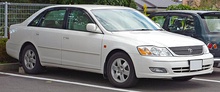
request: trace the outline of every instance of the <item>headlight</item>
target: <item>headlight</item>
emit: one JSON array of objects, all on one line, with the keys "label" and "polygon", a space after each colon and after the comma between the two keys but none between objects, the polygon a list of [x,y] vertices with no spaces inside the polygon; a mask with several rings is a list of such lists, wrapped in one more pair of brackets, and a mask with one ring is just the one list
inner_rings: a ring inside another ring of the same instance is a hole
[{"label": "headlight", "polygon": [[203,45],[203,53],[206,54],[204,53],[209,53],[209,50],[207,46],[205,45]]},{"label": "headlight", "polygon": [[167,49],[163,47],[149,46],[138,46],[137,48],[140,54],[140,55],[147,56],[172,56],[172,55]]}]

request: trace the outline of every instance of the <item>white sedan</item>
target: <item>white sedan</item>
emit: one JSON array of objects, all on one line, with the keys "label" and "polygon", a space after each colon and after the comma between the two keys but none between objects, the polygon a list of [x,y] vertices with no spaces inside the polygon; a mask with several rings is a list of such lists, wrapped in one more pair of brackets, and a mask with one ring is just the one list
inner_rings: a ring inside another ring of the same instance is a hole
[{"label": "white sedan", "polygon": [[6,45],[7,53],[11,56],[19,60],[23,67],[26,73],[40,73],[43,69],[44,66],[50,66],[59,67],[92,72],[103,74],[115,87],[129,87],[134,86],[137,82],[138,78],[168,78],[180,81],[186,81],[192,79],[193,76],[212,73],[213,69],[213,56],[209,52],[206,45],[202,42],[193,38],[172,33],[165,31],[146,16],[132,8],[115,6],[95,5],[57,5],[47,7],[40,10],[21,23],[10,26],[10,35]]}]

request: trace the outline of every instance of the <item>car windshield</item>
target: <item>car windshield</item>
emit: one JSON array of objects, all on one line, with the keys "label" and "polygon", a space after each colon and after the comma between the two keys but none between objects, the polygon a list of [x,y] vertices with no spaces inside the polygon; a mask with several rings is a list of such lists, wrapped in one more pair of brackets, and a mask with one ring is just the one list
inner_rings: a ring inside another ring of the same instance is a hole
[{"label": "car windshield", "polygon": [[112,32],[119,31],[141,31],[158,30],[162,30],[159,26],[155,24],[152,20],[145,16],[141,13],[137,11],[130,9],[95,9],[97,10],[92,10],[92,12],[105,29]]},{"label": "car windshield", "polygon": [[214,15],[216,16],[210,15],[212,16],[204,16],[204,19],[206,24],[209,31],[210,32],[220,32],[220,15]]}]

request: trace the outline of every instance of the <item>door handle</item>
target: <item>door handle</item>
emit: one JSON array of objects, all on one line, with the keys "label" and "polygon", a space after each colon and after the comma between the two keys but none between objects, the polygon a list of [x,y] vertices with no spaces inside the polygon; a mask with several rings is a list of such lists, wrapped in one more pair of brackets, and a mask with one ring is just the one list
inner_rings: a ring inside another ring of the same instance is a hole
[{"label": "door handle", "polygon": [[63,39],[69,39],[69,37],[63,37]]}]

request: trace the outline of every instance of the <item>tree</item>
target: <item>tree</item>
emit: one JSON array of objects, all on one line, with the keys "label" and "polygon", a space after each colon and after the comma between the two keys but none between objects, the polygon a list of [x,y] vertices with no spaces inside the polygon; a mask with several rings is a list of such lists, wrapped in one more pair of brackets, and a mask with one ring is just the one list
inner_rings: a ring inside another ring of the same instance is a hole
[{"label": "tree", "polygon": [[167,10],[196,10],[196,8],[193,8],[187,5],[184,5],[180,4],[178,5],[171,5],[167,7]]},{"label": "tree", "polygon": [[8,1],[6,2],[19,3],[37,3],[52,4],[93,4],[97,2],[97,0],[0,0],[0,2],[4,2]]},{"label": "tree", "polygon": [[137,7],[136,6],[136,2],[135,4],[134,0],[97,0],[97,4],[108,5],[122,6],[124,6],[131,7],[136,9]]},{"label": "tree", "polygon": [[52,4],[96,4],[111,5],[124,6],[131,7],[136,9],[137,7],[135,2],[133,1],[135,0],[0,0],[0,2],[4,2],[8,1],[6,2],[19,3],[37,3]]},{"label": "tree", "polygon": [[0,2],[7,2],[20,3],[29,3],[29,0],[0,0]]}]

